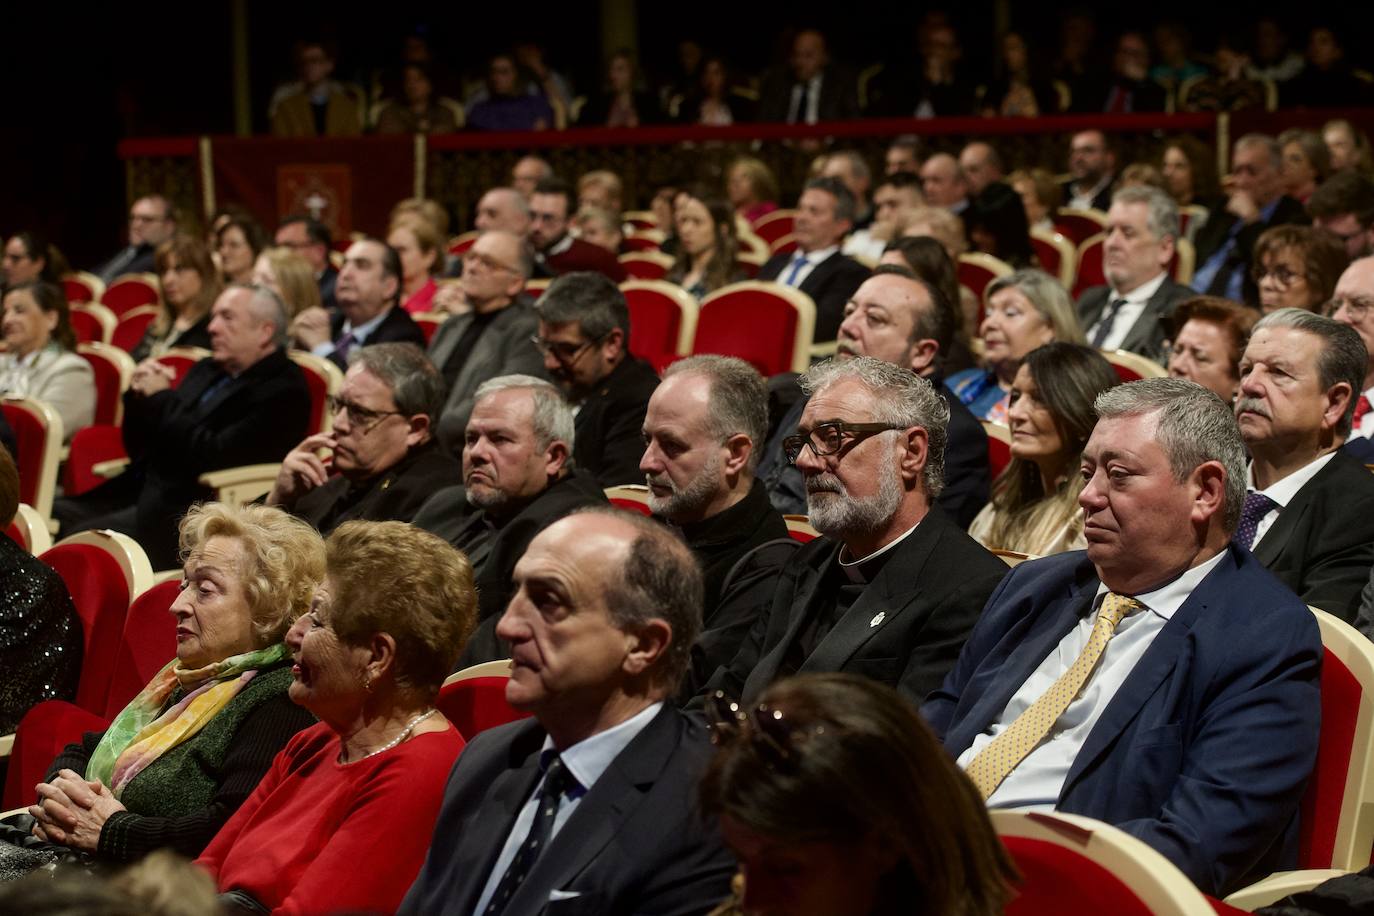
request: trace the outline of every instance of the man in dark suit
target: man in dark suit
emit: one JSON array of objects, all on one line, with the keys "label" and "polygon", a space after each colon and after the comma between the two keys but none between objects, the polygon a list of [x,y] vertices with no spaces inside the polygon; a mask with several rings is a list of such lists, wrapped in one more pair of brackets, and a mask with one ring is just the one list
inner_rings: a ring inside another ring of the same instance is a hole
[{"label": "man in dark suit", "polygon": [[1196,268],[1191,285],[1197,292],[1220,296],[1257,307],[1259,302],[1257,285],[1252,275],[1254,246],[1264,230],[1277,225],[1310,223],[1302,204],[1283,193],[1281,152],[1276,141],[1267,135],[1250,133],[1236,141],[1232,155],[1232,171],[1223,182],[1227,196],[1224,202],[1213,207],[1195,238]]},{"label": "man in dark suit", "polygon": [[917,703],[942,681],[1006,567],[932,505],[943,484],[942,462],[949,408],[930,383],[904,368],[869,356],[813,366],[802,386],[811,393],[796,434],[786,445],[789,456],[805,475],[810,521],[825,536],[802,547],[781,571],[771,608],[759,617],[732,662],[716,671],[703,692],[720,689],[749,703],[774,681],[796,673],[815,671],[858,673],[893,686]]},{"label": "man in dark suit", "polygon": [[541,277],[556,277],[570,272],[589,271],[600,273],[616,283],[626,281],[628,274],[616,255],[606,249],[575,237],[569,233],[571,219],[576,211],[576,198],[572,187],[562,179],[552,178],[539,182],[529,202],[530,220],[528,238],[535,251],[536,271]]},{"label": "man in dark suit", "polygon": [[806,29],[796,33],[787,69],[774,71],[766,75],[760,88],[758,118],[762,122],[779,122],[793,124],[814,124],[818,122],[853,119],[859,116],[857,89],[854,80],[840,68],[831,63],[824,35],[816,29]]},{"label": "man in dark suit", "polygon": [[[855,292],[840,330],[836,360],[862,356],[874,357],[908,369],[929,380],[950,407],[944,456],[944,484],[935,501],[961,528],[966,528],[987,502],[990,485],[987,436],[979,420],[943,386],[943,359],[953,340],[956,304],[945,303],[939,290],[903,268],[883,265]],[[775,508],[786,514],[806,513],[806,492],[802,473],[783,453],[782,440],[795,434],[807,401],[803,396],[784,416],[765,448],[757,471]]]},{"label": "man in dark suit", "polygon": [[79,497],[58,500],[53,509],[64,535],[93,528],[113,528],[137,538],[156,570],[177,566],[177,524],[190,504],[211,496],[197,481],[204,472],[237,466],[280,461],[305,434],[310,412],[310,397],[304,377],[286,353],[286,309],[279,297],[265,288],[234,285],[221,294],[213,306],[209,330],[212,355],[197,363],[174,390],[172,368],[149,359],[139,366],[124,397],[125,415],[122,435],[132,463],[123,474]]},{"label": "man in dark suit", "polygon": [[424,348],[426,344],[423,332],[406,311],[400,307],[401,267],[398,252],[378,239],[366,238],[356,242],[347,250],[335,291],[338,310],[332,314],[321,307],[305,309],[292,322],[292,332],[298,345],[346,370],[348,353],[356,347],[388,342],[408,342]]},{"label": "man in dark suit", "polygon": [[1365,464],[1374,463],[1374,410],[1370,409],[1374,401],[1374,256],[1367,256],[1352,262],[1338,280],[1328,312],[1333,319],[1352,328],[1358,334],[1365,345],[1368,356],[1361,392],[1356,398],[1351,430],[1344,447],[1345,451]]},{"label": "man in dark suit", "polygon": [[534,540],[514,571],[517,590],[501,619],[497,633],[512,643],[514,664],[505,695],[511,704],[535,717],[484,732],[471,740],[451,774],[427,859],[399,911],[404,914],[499,914],[520,916],[549,913],[705,913],[726,897],[736,865],[715,828],[699,814],[694,791],[712,753],[705,731],[668,703],[683,675],[700,622],[701,578],[689,550],[672,534],[644,517],[609,509],[580,512],[551,526]]},{"label": "man in dark suit", "polygon": [[429,356],[443,377],[447,395],[436,429],[441,444],[456,456],[461,456],[466,428],[477,387],[492,377],[515,374],[543,376],[543,358],[532,340],[538,330],[538,318],[523,288],[533,268],[532,254],[520,236],[503,230],[485,230],[463,256],[464,270],[458,286],[465,308],[442,323],[429,347]]},{"label": "man in dark suit", "polygon": [[128,245],[94,272],[107,286],[123,274],[155,271],[155,250],[175,234],[177,227],[176,215],[171,202],[159,193],[139,198],[130,209],[128,227]]},{"label": "man in dark suit", "polygon": [[1179,217],[1176,203],[1160,189],[1146,187],[1130,187],[1115,192],[1108,215],[1107,236],[1104,245],[1104,272],[1110,285],[1091,287],[1083,293],[1077,304],[1080,322],[1091,345],[1106,350],[1129,350],[1161,363],[1166,362],[1165,342],[1174,306],[1195,294],[1191,289],[1174,282],[1167,274],[1179,233]]},{"label": "man in dark suit", "polygon": [[1130,113],[1161,112],[1165,110],[1167,97],[1165,89],[1149,77],[1149,46],[1139,32],[1125,32],[1119,38],[1113,61],[1111,73],[1095,87],[1095,92],[1085,93],[1082,99],[1074,99],[1074,109],[1086,112],[1099,112],[1121,114]]},{"label": "man in dark suit", "polygon": [[640,482],[639,460],[643,450],[642,425],[649,398],[658,384],[658,376],[649,364],[629,353],[630,317],[625,297],[616,285],[598,273],[579,272],[559,277],[549,285],[538,304],[539,326],[537,342],[543,353],[543,369],[563,389],[572,404],[577,405],[576,424],[577,445],[574,455],[577,466],[593,475],[603,487]]},{"label": "man in dark suit", "polygon": [[[452,456],[435,442],[430,425],[444,398],[442,379],[422,351],[413,345],[389,343],[359,348],[349,354],[350,368],[333,405],[333,430],[310,435],[286,456],[266,503],[283,507],[327,535],[344,520],[411,521],[423,503],[437,490],[458,481],[462,470]],[[332,467],[326,467],[318,454],[323,448],[333,453]]]},{"label": "man in dark suit", "polygon": [[412,523],[447,540],[467,555],[473,566],[479,596],[477,629],[466,645],[458,667],[510,656],[494,637],[496,618],[511,593],[511,572],[533,537],[555,520],[577,508],[607,502],[603,489],[591,475],[573,467],[570,458],[575,442],[572,411],[558,390],[545,380],[525,375],[507,375],[488,380],[478,388],[466,431],[467,446],[463,452],[462,486],[451,486],[434,493],[418,510]]},{"label": "man in dark suit", "polygon": [[1307,604],[1353,622],[1374,557],[1374,478],[1359,461],[1339,448],[1350,431],[1357,393],[1364,380],[1369,358],[1364,343],[1352,328],[1328,318],[1292,308],[1275,311],[1256,324],[1240,364],[1241,382],[1235,410],[1242,435],[1251,454],[1245,510],[1236,539]]},{"label": "man in dark suit", "polygon": [[305,215],[292,215],[283,220],[276,231],[274,239],[276,245],[289,248],[308,262],[316,278],[323,306],[327,311],[334,312],[338,307],[335,293],[338,275],[329,258],[332,241],[329,229],[317,220]]},{"label": "man in dark suit", "polygon": [[857,205],[852,192],[836,178],[818,178],[808,181],[797,205],[794,228],[797,245],[796,252],[775,254],[759,269],[758,280],[778,282],[796,288],[809,295],[816,305],[815,342],[834,341],[848,298],[870,273],[866,267],[841,253],[840,244],[853,225]]},{"label": "man in dark suit", "polygon": [[1230,540],[1243,504],[1244,447],[1229,409],[1213,393],[1182,379],[1151,379],[1120,386],[1097,397],[1098,422],[1083,455],[1087,550],[1022,563],[993,595],[946,683],[929,697],[922,713],[992,806],[1063,811],[1109,822],[1154,847],[1206,892],[1218,896],[1296,860],[1298,806],[1314,763],[1321,713],[1319,681],[1322,649],[1316,621],[1291,592]]},{"label": "man in dark suit", "polygon": [[1061,186],[1065,207],[1077,209],[1093,209],[1105,212],[1110,204],[1111,196],[1115,186],[1116,153],[1105,133],[1096,129],[1088,129],[1075,134],[1071,140],[1069,159],[1070,179]]}]

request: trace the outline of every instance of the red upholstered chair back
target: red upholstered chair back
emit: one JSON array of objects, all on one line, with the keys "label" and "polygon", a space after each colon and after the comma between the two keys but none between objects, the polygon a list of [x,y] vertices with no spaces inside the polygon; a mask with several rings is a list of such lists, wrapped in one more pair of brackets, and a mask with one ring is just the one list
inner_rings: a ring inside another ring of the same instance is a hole
[{"label": "red upholstered chair back", "polygon": [[1032,236],[1030,240],[1034,252],[1041,269],[1053,276],[1059,276],[1063,258],[1059,249],[1049,241],[1040,237]]},{"label": "red upholstered chair back", "polygon": [[7,537],[17,545],[26,551],[30,550],[27,537],[23,528],[16,521],[11,521],[6,527],[4,533]]},{"label": "red upholstered chair back", "polygon": [[66,585],[82,623],[83,635],[83,653],[82,670],[76,700],[78,706],[98,714],[104,711],[130,599],[124,571],[111,553],[89,544],[59,544],[41,555],[40,559],[58,572]]},{"label": "red upholstered chair back", "polygon": [[104,730],[108,727],[108,720],[71,703],[53,700],[37,704],[26,713],[17,726],[13,748],[9,758],[3,793],[3,809],[8,810],[32,804],[37,796],[33,788],[42,781],[58,753],[68,744],[79,740],[84,732]]},{"label": "red upholstered chair back", "polygon": [[1106,224],[1106,215],[1100,211],[1092,210],[1076,210],[1065,208],[1060,210],[1053,220],[1055,230],[1068,238],[1076,244],[1080,244],[1090,236],[1104,231]]},{"label": "red upholstered chair back", "polygon": [[16,443],[15,463],[19,472],[20,484],[20,502],[33,506],[45,515],[51,513],[51,493],[47,493],[47,500],[43,499],[44,481],[50,454],[48,442],[50,434],[39,409],[26,402],[4,401],[0,403],[0,410],[13,431]]},{"label": "red upholstered chair back", "polygon": [[651,235],[639,234],[632,234],[623,238],[622,245],[623,252],[637,252],[656,251],[660,250],[661,239]]},{"label": "red upholstered chair back", "polygon": [[459,256],[466,252],[475,242],[480,234],[478,231],[474,230],[458,235],[451,240],[447,250],[450,255]]},{"label": "red upholstered chair back", "polygon": [[142,306],[158,304],[160,300],[160,294],[155,278],[150,275],[126,275],[115,280],[105,291],[100,301],[118,317],[131,310]]},{"label": "red upholstered chair back", "polygon": [[1099,233],[1084,241],[1079,245],[1077,275],[1072,295],[1075,300],[1088,288],[1106,283],[1103,260],[1104,252],[1105,234]]},{"label": "red upholstered chair back", "polygon": [[1042,840],[1018,837],[1004,837],[1003,841],[1023,878],[1017,895],[1005,908],[1006,916],[1078,916],[1152,916],[1150,909],[1119,879],[1102,866],[1070,853],[1060,846]]},{"label": "red upholstered chair back", "polygon": [[76,432],[69,444],[69,454],[63,470],[63,487],[66,496],[77,496],[90,490],[107,479],[95,474],[92,469],[98,463],[127,457],[120,427],[100,424],[86,427]]},{"label": "red upholstered chair back", "polygon": [[987,435],[988,443],[989,469],[990,474],[993,480],[1004,470],[1011,460],[1010,443],[1010,431],[1006,426],[989,421],[982,421],[983,428]]},{"label": "red upholstered chair back", "polygon": [[617,508],[650,516],[652,513],[648,503],[649,492],[647,486],[640,484],[632,484],[609,487],[604,490],[608,501]]},{"label": "red upholstered chair back", "polygon": [[63,289],[69,304],[97,301],[98,297],[91,283],[81,277],[70,275],[62,279]]},{"label": "red upholstered chair back", "polygon": [[801,544],[806,544],[820,536],[819,532],[810,524],[808,516],[788,514],[783,516],[790,537]]},{"label": "red upholstered chair back", "polygon": [[84,343],[78,346],[78,352],[91,366],[94,376],[96,391],[96,400],[94,423],[118,426],[122,421],[122,396],[131,380],[134,369],[132,358],[124,351],[109,345]]},{"label": "red upholstered chair back", "polygon": [[798,247],[798,242],[794,234],[789,233],[779,237],[771,242],[769,246],[769,251],[770,255],[785,254],[790,254],[796,251]]},{"label": "red upholstered chair back", "polygon": [[120,315],[110,341],[113,345],[131,354],[142,340],[148,328],[156,318],[160,310],[157,305],[132,308]]},{"label": "red upholstered chair back", "polygon": [[179,386],[191,368],[202,359],[210,355],[208,350],[197,348],[174,348],[158,358],[158,362],[171,367],[176,374],[172,382],[173,389]]},{"label": "red upholstered chair back", "polygon": [[631,352],[657,366],[664,365],[689,351],[697,323],[699,309],[696,300],[678,285],[662,281],[630,280],[620,285],[629,309],[631,330],[630,347]]},{"label": "red upholstered chair back", "polygon": [[972,292],[979,305],[979,324],[982,320],[987,287],[997,278],[1011,274],[1013,270],[1011,265],[993,256],[973,251],[960,256],[957,262],[957,275],[959,284]]},{"label": "red upholstered chair back", "polygon": [[805,294],[779,284],[748,281],[724,287],[708,295],[701,303],[692,349],[692,354],[719,354],[738,357],[752,364],[766,377],[789,371],[802,371],[809,360],[809,350],[814,332],[815,306]]},{"label": "red upholstered chair back", "polygon": [[527,717],[528,714],[515,709],[505,701],[506,676],[471,677],[442,687],[435,705],[453,724],[465,740],[469,741],[482,731]]},{"label": "red upholstered chair back", "polygon": [[672,265],[672,258],[655,251],[644,251],[625,254],[618,258],[630,278],[642,280],[662,280]]},{"label": "red upholstered chair back", "polygon": [[332,428],[333,417],[328,411],[328,398],[337,393],[343,382],[343,375],[336,365],[326,359],[292,349],[289,354],[291,359],[301,369],[311,398],[310,432],[326,432]]},{"label": "red upholstered chair back", "polygon": [[135,598],[128,608],[118,653],[113,668],[104,714],[110,721],[129,703],[176,654],[176,623],[169,610],[181,587],[180,579],[172,579],[154,585]]},{"label": "red upholstered chair back", "polygon": [[784,210],[773,211],[761,217],[753,223],[753,232],[771,246],[775,242],[782,237],[793,234],[795,210]]},{"label": "red upholstered chair back", "polygon": [[105,328],[93,312],[83,308],[70,308],[69,313],[70,323],[77,343],[105,342]]}]

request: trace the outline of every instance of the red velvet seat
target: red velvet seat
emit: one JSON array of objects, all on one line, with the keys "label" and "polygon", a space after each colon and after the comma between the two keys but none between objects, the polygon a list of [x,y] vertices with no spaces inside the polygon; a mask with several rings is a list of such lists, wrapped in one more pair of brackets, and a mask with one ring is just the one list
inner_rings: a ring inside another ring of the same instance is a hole
[{"label": "red velvet seat", "polygon": [[688,354],[695,331],[699,308],[695,299],[678,285],[662,281],[630,280],[620,284],[629,308],[631,329],[630,348],[632,353],[655,364]]},{"label": "red velvet seat", "polygon": [[202,348],[190,347],[174,347],[161,356],[157,357],[158,362],[171,367],[174,371],[175,375],[172,381],[172,388],[177,387],[182,382],[192,366],[210,355],[210,351]]},{"label": "red velvet seat", "polygon": [[636,512],[646,516],[653,515],[648,503],[649,488],[642,484],[629,484],[605,488],[605,493],[608,501],[617,508],[632,512]]},{"label": "red velvet seat", "polygon": [[753,223],[752,228],[755,235],[762,239],[771,246],[779,239],[793,233],[795,214],[796,210],[786,209],[779,209],[766,214]]},{"label": "red velvet seat", "polygon": [[95,424],[121,425],[123,410],[122,396],[129,386],[135,366],[131,357],[124,351],[108,344],[94,343],[83,343],[78,346],[78,353],[86,360],[93,370],[96,390]]},{"label": "red velvet seat", "polygon": [[117,323],[114,314],[105,306],[95,303],[83,303],[72,306],[69,310],[69,320],[77,343],[87,343],[92,342],[109,343]]},{"label": "red velvet seat", "polygon": [[723,287],[710,294],[701,302],[697,326],[691,350],[692,354],[719,354],[739,357],[752,364],[766,377],[789,371],[803,372],[809,363],[815,324],[815,307],[810,297],[798,290],[772,282],[747,281]]},{"label": "red velvet seat", "polygon": [[160,292],[156,276],[152,274],[127,274],[115,279],[101,296],[100,302],[112,311],[117,318],[129,311],[142,306],[155,305],[160,302]]},{"label": "red velvet seat", "polygon": [[466,741],[470,741],[482,731],[528,717],[529,714],[511,707],[505,698],[505,689],[508,681],[509,659],[477,665],[451,675],[441,689],[435,705],[456,728]]},{"label": "red velvet seat", "polygon": [[1057,232],[1037,229],[1031,231],[1030,240],[1041,269],[1059,279],[1062,285],[1067,289],[1072,288],[1077,266],[1077,246],[1065,236]]},{"label": "red velvet seat", "polygon": [[1078,245],[1093,235],[1104,231],[1106,227],[1106,214],[1097,210],[1080,210],[1063,207],[1053,219],[1054,229]]},{"label": "red velvet seat", "polygon": [[1004,425],[984,420],[982,424],[988,440],[989,470],[991,478],[995,480],[1012,460],[1010,445],[1011,441],[1010,430]]},{"label": "red velvet seat", "polygon": [[66,745],[80,739],[83,732],[105,730],[109,722],[101,716],[69,703],[53,700],[34,705],[21,719],[16,729],[14,745],[9,758],[3,793],[3,808],[8,810],[32,804],[35,799],[34,786],[43,780],[51,763]]},{"label": "red velvet seat", "polygon": [[1011,274],[1014,270],[1009,264],[993,256],[978,252],[961,254],[956,265],[959,284],[972,292],[979,305],[978,321],[981,325],[986,299],[986,290],[996,279]]},{"label": "red velvet seat", "polygon": [[119,317],[110,341],[115,346],[131,354],[144,337],[149,327],[156,319],[161,309],[156,305],[134,307]]},{"label": "red velvet seat", "polygon": [[799,543],[806,544],[822,535],[810,524],[809,519],[806,515],[798,515],[788,514],[783,516],[790,537]]},{"label": "red velvet seat", "polygon": [[661,280],[665,277],[673,262],[671,257],[656,251],[643,251],[620,255],[618,259],[630,278],[642,280]]},{"label": "red velvet seat", "polygon": [[633,234],[622,238],[622,249],[626,252],[660,252],[661,239],[652,235],[642,234]]},{"label": "red velvet seat", "polygon": [[1168,373],[1165,367],[1147,358],[1128,351],[1116,350],[1112,351],[1100,351],[1111,365],[1123,383],[1148,378],[1159,378],[1166,377]]},{"label": "red velvet seat", "polygon": [[1103,260],[1106,234],[1098,233],[1081,242],[1078,249],[1078,264],[1074,286],[1071,292],[1075,301],[1088,288],[1106,283]]},{"label": "red velvet seat", "polygon": [[52,408],[43,402],[25,398],[7,398],[0,402],[0,410],[13,431],[16,442],[15,462],[19,473],[20,502],[33,506],[45,519],[51,515],[63,438],[61,419]]},{"label": "red velvet seat", "polygon": [[302,371],[311,398],[310,431],[327,432],[332,428],[333,417],[328,410],[328,399],[337,394],[343,383],[343,374],[334,363],[326,359],[294,349],[289,351],[290,357]]},{"label": "red velvet seat", "polygon": [[67,275],[62,278],[62,285],[69,304],[74,304],[86,302],[98,302],[105,288],[103,281],[98,277],[88,272],[82,271]]},{"label": "red velvet seat", "polygon": [[477,239],[480,233],[474,230],[459,235],[451,239],[447,250],[450,255],[455,256],[460,256],[470,249]]},{"label": "red velvet seat", "polygon": [[65,496],[79,496],[106,481],[105,477],[95,474],[94,466],[103,462],[126,458],[127,453],[124,447],[121,428],[113,425],[97,424],[78,430],[70,442],[68,458],[63,467],[63,487]]}]

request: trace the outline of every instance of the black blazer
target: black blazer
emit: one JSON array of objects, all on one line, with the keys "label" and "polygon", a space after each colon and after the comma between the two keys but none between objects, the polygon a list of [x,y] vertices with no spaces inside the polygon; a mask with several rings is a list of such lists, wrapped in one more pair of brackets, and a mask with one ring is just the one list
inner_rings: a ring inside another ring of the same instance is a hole
[{"label": "black blazer", "polygon": [[[860,674],[894,687],[917,704],[940,684],[954,664],[988,597],[1007,572],[1007,566],[962,531],[935,507],[893,552],[877,576],[827,634],[797,673],[818,671]],[[841,545],[824,537],[805,545],[781,571],[771,609],[759,617],[731,664],[716,671],[703,692],[720,690],[751,703],[771,683],[788,673],[783,670],[788,651],[820,608],[819,593],[837,563]]]},{"label": "black blazer", "polygon": [[[819,100],[817,106],[818,121],[848,120],[859,117],[857,85],[853,77],[841,68],[830,66],[822,74]],[[762,82],[758,107],[758,121],[787,123],[791,107],[793,88],[798,82],[790,70],[786,68],[768,73]],[[804,114],[799,113],[797,124],[805,121]]]},{"label": "black blazer", "polygon": [[301,496],[289,509],[296,516],[308,522],[325,536],[345,521],[357,519],[373,521],[411,521],[423,504],[439,490],[462,481],[461,464],[432,439],[409,451],[397,464],[359,485],[359,492],[350,492],[354,486],[342,476],[334,476],[323,485]]},{"label": "black blazer", "polygon": [[[503,916],[571,914],[704,914],[728,896],[736,865],[713,824],[698,813],[696,788],[712,751],[704,730],[670,705],[665,705],[592,785],[503,910]],[[450,776],[428,855],[419,875],[401,905],[398,913],[430,916],[471,915],[519,813],[534,790],[540,775],[539,758],[547,732],[532,718],[482,732],[468,744]]]},{"label": "black blazer", "polygon": [[[1115,179],[1093,196],[1091,203],[1091,208],[1105,213],[1110,208],[1112,196],[1117,189],[1117,182]],[[1075,181],[1071,179],[1061,183],[1060,187],[1062,196],[1066,206],[1068,201],[1074,196],[1073,185]]]},{"label": "black blazer", "polygon": [[[423,351],[427,344],[422,330],[405,310],[399,306],[392,306],[383,320],[364,341],[363,346],[394,342],[414,343]],[[336,312],[331,315],[331,336],[336,342],[342,334],[344,319],[342,312]],[[328,358],[341,368],[347,371],[347,361],[336,352],[329,353]]]},{"label": "black blazer", "polygon": [[331,317],[338,312],[338,304],[336,298],[336,288],[338,276],[338,271],[331,264],[327,264],[318,281],[318,285],[323,307],[330,311]]},{"label": "black blazer", "polygon": [[[816,307],[816,325],[813,339],[818,343],[836,340],[839,327],[843,320],[845,307],[854,292],[870,276],[870,269],[837,251],[814,267],[799,288],[814,300]],[[771,257],[760,269],[757,280],[781,282],[780,278],[794,257],[794,253],[781,253]]]},{"label": "black blazer", "polygon": [[1256,559],[1289,587],[1306,603],[1351,622],[1355,621],[1361,594],[1374,564],[1374,476],[1356,459],[1340,451],[1302,488],[1252,549]]},{"label": "black blazer", "polygon": [[[1168,362],[1163,346],[1170,333],[1169,321],[1176,306],[1182,301],[1195,295],[1193,290],[1166,277],[1156,292],[1151,296],[1137,320],[1127,334],[1120,348],[1136,353],[1161,363]],[[1085,332],[1099,320],[1111,297],[1111,287],[1104,285],[1089,288],[1080,297],[1077,308],[1080,324]]]},{"label": "black blazer", "polygon": [[[1257,307],[1259,303],[1258,288],[1251,275],[1255,243],[1265,230],[1274,226],[1290,224],[1307,225],[1311,221],[1302,204],[1285,194],[1279,201],[1269,222],[1257,221],[1242,228],[1237,235],[1236,245],[1230,257],[1235,269],[1243,270],[1243,297],[1246,303]],[[1194,240],[1196,252],[1196,266],[1199,270],[1225,243],[1238,218],[1226,210],[1226,200],[1222,199],[1209,213],[1207,220],[1199,229]],[[1210,290],[1199,290],[1224,295],[1224,286],[1214,282]],[[1223,269],[1217,277],[1229,276],[1231,272]]]},{"label": "black blazer", "polygon": [[638,467],[644,451],[642,430],[648,402],[660,380],[650,364],[628,355],[596,387],[579,408],[575,420],[574,455],[576,465],[596,478],[602,487],[644,482],[644,476]]}]

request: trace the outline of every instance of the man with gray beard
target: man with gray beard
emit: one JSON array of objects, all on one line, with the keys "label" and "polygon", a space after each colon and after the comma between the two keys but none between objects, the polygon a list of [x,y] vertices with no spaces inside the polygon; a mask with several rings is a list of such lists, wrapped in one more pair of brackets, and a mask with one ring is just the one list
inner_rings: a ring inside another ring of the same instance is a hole
[{"label": "man with gray beard", "polygon": [[949,408],[930,383],[906,369],[870,356],[815,365],[800,381],[810,396],[795,436],[789,437],[784,450],[805,477],[810,521],[824,536],[801,548],[781,571],[769,611],[760,615],[732,661],[715,672],[702,692],[719,690],[750,703],[774,680],[802,672],[851,672],[891,685],[917,704],[938,685],[955,662],[986,601],[1007,570],[1004,564],[961,531],[933,502],[943,485],[943,461]]},{"label": "man with gray beard", "polygon": [[772,588],[781,567],[797,549],[781,516],[772,508],[765,488],[755,477],[758,455],[767,431],[766,384],[756,369],[738,358],[702,354],[672,363],[648,403],[643,430],[645,449],[639,465],[650,490],[649,503],[655,517],[678,529],[702,568],[704,584],[703,629],[692,650],[691,684],[703,681],[732,658],[756,617],[771,603]]}]

